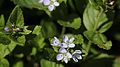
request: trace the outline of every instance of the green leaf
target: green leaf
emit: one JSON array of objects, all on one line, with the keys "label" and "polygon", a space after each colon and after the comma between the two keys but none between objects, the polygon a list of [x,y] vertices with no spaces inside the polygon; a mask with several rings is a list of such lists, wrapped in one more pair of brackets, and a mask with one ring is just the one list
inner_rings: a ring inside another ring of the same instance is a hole
[{"label": "green leaf", "polygon": [[18,36],[17,41],[20,43],[17,45],[24,46],[26,40],[24,35],[23,35],[19,37]]},{"label": "green leaf", "polygon": [[9,63],[8,60],[3,58],[4,59],[0,59],[0,67],[9,67]]},{"label": "green leaf", "polygon": [[4,15],[1,15],[0,18],[0,27],[4,27],[5,25]]},{"label": "green leaf", "polygon": [[18,33],[26,35],[31,33],[32,31],[27,29],[28,27],[29,26],[24,26],[23,31],[24,32],[20,32]]},{"label": "green leaf", "polygon": [[33,34],[39,35],[41,32],[41,26],[35,26],[35,27],[32,33]]},{"label": "green leaf", "polygon": [[34,41],[36,45],[40,48],[43,48],[45,45],[44,38],[42,34],[40,34],[34,38]]},{"label": "green leaf", "polygon": [[14,67],[24,67],[24,65],[22,61],[20,61],[16,62],[13,66]]},{"label": "green leaf", "polygon": [[104,44],[98,44],[99,47],[104,49],[107,50],[111,49],[112,45],[112,42],[110,41],[108,41]]},{"label": "green leaf", "polygon": [[113,63],[113,67],[120,67],[120,63],[119,58],[118,56],[114,61]]},{"label": "green leaf", "polygon": [[[5,41],[3,41],[7,43],[1,43],[0,44],[0,59],[3,58],[10,53],[11,53],[16,46],[16,42],[15,42],[7,36],[6,35],[2,35],[2,37],[7,38],[7,40],[9,40],[8,44],[5,39]],[[0,35],[1,37],[1,33]],[[1,41],[1,40],[0,39],[0,41]]]},{"label": "green leaf", "polygon": [[61,2],[65,2],[66,4],[67,0],[58,0],[58,2],[63,3]]},{"label": "green leaf", "polygon": [[9,17],[6,25],[10,27],[13,25],[11,24],[14,24],[18,27],[22,28],[24,25],[24,20],[23,16],[22,11],[19,6],[16,6],[13,10]]},{"label": "green leaf", "polygon": [[83,36],[79,34],[78,35],[74,35],[75,39],[74,43],[77,44],[82,44],[84,41]]},{"label": "green leaf", "polygon": [[41,66],[42,67],[49,67],[47,66],[52,67],[65,67],[61,64],[58,64],[54,62],[42,59],[40,62]]},{"label": "green leaf", "polygon": [[85,26],[87,30],[92,31],[96,31],[102,24],[108,20],[106,15],[103,10],[102,7],[100,7],[98,8],[90,4],[88,4],[84,12],[83,16],[83,20],[84,26]]},{"label": "green leaf", "polygon": [[66,27],[70,27],[75,29],[79,29],[81,25],[81,18],[76,18],[71,21],[71,22],[59,20],[58,23],[63,26]]},{"label": "green leaf", "polygon": [[84,35],[88,40],[92,41],[93,39],[94,34],[95,36],[95,32],[91,31],[86,31],[85,30]]},{"label": "green leaf", "polygon": [[107,23],[100,28],[99,31],[101,33],[105,32],[106,31],[111,27],[113,23],[111,22],[109,22]]},{"label": "green leaf", "polygon": [[35,56],[37,52],[37,50],[34,46],[32,49],[32,51],[30,55],[34,55]]},{"label": "green leaf", "polygon": [[55,24],[53,22],[49,21],[42,20],[41,22],[42,28],[42,34],[45,38],[52,37],[57,33],[57,29]]}]

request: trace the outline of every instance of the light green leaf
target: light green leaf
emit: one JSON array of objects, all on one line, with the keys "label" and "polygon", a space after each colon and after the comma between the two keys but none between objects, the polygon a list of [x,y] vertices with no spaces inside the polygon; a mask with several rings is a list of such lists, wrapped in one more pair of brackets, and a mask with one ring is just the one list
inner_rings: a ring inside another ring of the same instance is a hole
[{"label": "light green leaf", "polygon": [[66,3],[68,1],[66,0],[58,0],[58,2],[62,3],[62,2]]},{"label": "light green leaf", "polygon": [[14,67],[24,67],[24,65],[22,61],[20,61],[16,62],[13,66]]},{"label": "light green leaf", "polygon": [[85,30],[84,35],[88,40],[92,41],[93,39],[94,34],[95,36],[95,32],[91,31],[86,31]]},{"label": "light green leaf", "polygon": [[120,61],[118,56],[114,61],[113,63],[113,67],[120,67]]},{"label": "light green leaf", "polygon": [[23,35],[19,37],[18,36],[17,41],[20,43],[17,45],[24,46],[26,40],[24,35]]},{"label": "light green leaf", "polygon": [[74,43],[77,44],[82,44],[84,40],[82,35],[78,34],[79,35],[74,35],[75,39]]},{"label": "light green leaf", "polygon": [[24,26],[23,31],[24,32],[20,32],[18,33],[26,35],[31,33],[32,31],[27,29],[28,27],[29,26]]},{"label": "light green leaf", "polygon": [[43,38],[42,34],[40,34],[34,38],[34,41],[35,43],[39,48],[43,48],[45,46],[44,37]]},{"label": "light green leaf", "polygon": [[41,26],[35,26],[35,27],[32,33],[33,34],[39,35],[41,32]]},{"label": "light green leaf", "polygon": [[19,6],[16,6],[13,10],[9,17],[6,25],[10,27],[11,27],[12,24],[14,24],[18,27],[22,28],[24,25],[24,20],[23,16],[22,11]]},{"label": "light green leaf", "polygon": [[35,56],[37,52],[37,50],[34,46],[32,49],[32,51],[30,55],[34,55]]},{"label": "light green leaf", "polygon": [[99,31],[101,33],[105,32],[106,31],[111,27],[113,23],[111,22],[109,22],[107,23],[100,28]]},{"label": "light green leaf", "polygon": [[41,66],[42,67],[49,67],[47,66],[52,67],[65,67],[61,64],[58,64],[54,62],[42,59],[40,62]]},{"label": "light green leaf", "polygon": [[81,18],[74,18],[76,19],[72,19],[74,20],[70,22],[66,21],[59,20],[58,23],[63,26],[66,27],[70,27],[76,29],[80,28],[81,24]]},{"label": "light green leaf", "polygon": [[84,26],[85,26],[87,30],[92,31],[96,31],[102,24],[108,20],[106,15],[103,10],[102,7],[97,8],[94,6],[90,4],[88,4],[84,12],[83,16],[83,20]]},{"label": "light green leaf", "polygon": [[0,18],[0,27],[4,27],[5,24],[4,15],[1,15]]},{"label": "light green leaf", "polygon": [[0,67],[9,67],[9,63],[8,60],[3,58],[4,59],[0,59]]},{"label": "light green leaf", "polygon": [[[4,41],[2,43],[0,43],[0,59],[5,57],[5,56],[8,55],[9,53],[11,53],[16,46],[16,42],[15,42],[7,36],[8,36],[0,34],[0,36],[2,36],[3,39]],[[5,41],[4,39],[6,39]],[[7,40],[9,40],[7,41]],[[8,42],[8,41],[10,41]],[[0,41],[1,41],[1,40]]]}]

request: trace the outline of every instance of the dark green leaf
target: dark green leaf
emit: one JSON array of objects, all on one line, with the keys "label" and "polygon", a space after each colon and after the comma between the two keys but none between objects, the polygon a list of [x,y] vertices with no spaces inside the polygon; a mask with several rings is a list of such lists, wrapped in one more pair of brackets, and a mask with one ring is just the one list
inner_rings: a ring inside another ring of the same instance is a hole
[{"label": "dark green leaf", "polygon": [[5,24],[4,15],[1,15],[0,18],[0,27],[4,27]]},{"label": "dark green leaf", "polygon": [[11,27],[12,24],[14,24],[18,27],[20,27],[20,28],[24,26],[24,20],[23,16],[22,11],[19,6],[16,6],[13,10],[9,17],[9,18],[7,22],[7,26]]},{"label": "dark green leaf", "polygon": [[54,62],[42,59],[40,62],[41,66],[42,67],[49,67],[47,66],[52,67],[65,67],[61,64],[58,64]]}]

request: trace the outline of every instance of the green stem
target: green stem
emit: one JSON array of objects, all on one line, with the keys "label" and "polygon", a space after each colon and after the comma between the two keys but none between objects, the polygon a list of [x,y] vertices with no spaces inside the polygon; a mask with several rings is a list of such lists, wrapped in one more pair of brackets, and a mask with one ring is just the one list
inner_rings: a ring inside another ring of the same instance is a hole
[{"label": "green stem", "polygon": [[61,33],[61,38],[64,34],[66,29],[63,25]]}]

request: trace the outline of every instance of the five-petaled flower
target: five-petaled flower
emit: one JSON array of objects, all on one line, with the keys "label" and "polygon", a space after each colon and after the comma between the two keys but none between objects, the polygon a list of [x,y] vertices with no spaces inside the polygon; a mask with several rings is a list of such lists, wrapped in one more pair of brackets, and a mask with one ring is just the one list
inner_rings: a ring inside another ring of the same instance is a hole
[{"label": "five-petaled flower", "polygon": [[65,62],[65,63],[69,63],[67,62],[72,58],[75,62],[79,62],[77,61],[82,59],[82,55],[80,54],[82,54],[81,50],[76,50],[72,53],[70,53],[70,49],[75,47],[74,40],[76,39],[73,37],[69,37],[66,35],[64,35],[62,41],[61,41],[56,37],[54,37],[54,38],[51,45],[55,47],[55,46],[60,48],[56,57],[57,61],[61,61],[61,60]]}]

